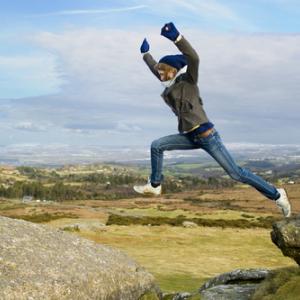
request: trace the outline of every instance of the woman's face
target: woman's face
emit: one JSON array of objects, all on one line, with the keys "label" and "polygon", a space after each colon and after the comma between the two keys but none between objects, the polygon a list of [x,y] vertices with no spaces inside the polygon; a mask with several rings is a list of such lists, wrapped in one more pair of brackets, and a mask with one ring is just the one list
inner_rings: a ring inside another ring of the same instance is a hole
[{"label": "woman's face", "polygon": [[165,64],[161,63],[160,63],[156,65],[156,68],[159,75],[161,81],[167,81],[172,79],[176,76],[177,70],[177,69]]},{"label": "woman's face", "polygon": [[174,77],[172,73],[167,72],[164,70],[162,70],[158,69],[158,71],[160,78],[161,81],[166,81],[170,80]]}]

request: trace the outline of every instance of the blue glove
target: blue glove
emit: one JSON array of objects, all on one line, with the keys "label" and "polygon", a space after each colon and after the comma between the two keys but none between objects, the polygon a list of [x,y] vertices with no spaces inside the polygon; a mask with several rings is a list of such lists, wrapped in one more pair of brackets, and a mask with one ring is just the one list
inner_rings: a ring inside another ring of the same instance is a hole
[{"label": "blue glove", "polygon": [[150,47],[148,42],[147,42],[146,38],[145,38],[142,43],[141,47],[140,48],[141,53],[143,54],[149,51]]},{"label": "blue glove", "polygon": [[172,22],[171,22],[164,25],[161,30],[161,35],[169,39],[174,42],[176,41],[176,40],[179,35],[179,33],[175,26]]}]

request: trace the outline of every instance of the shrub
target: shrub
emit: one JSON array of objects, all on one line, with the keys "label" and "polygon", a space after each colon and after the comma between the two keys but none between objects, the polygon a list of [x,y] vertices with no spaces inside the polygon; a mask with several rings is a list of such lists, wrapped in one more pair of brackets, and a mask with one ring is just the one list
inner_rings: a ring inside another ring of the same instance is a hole
[{"label": "shrub", "polygon": [[56,213],[52,214],[46,213],[42,213],[44,214],[23,215],[9,216],[12,218],[17,219],[21,219],[23,220],[32,222],[37,223],[49,222],[50,221],[62,218],[77,218],[79,217],[75,215],[70,213]]},{"label": "shrub", "polygon": [[194,218],[186,218],[185,216],[181,215],[174,218],[162,217],[153,217],[145,216],[141,217],[129,216],[123,216],[115,214],[110,214],[106,225],[148,225],[150,224],[154,226],[166,225],[177,226],[182,226],[183,221],[190,221],[195,223],[200,226],[215,227],[220,227],[225,228],[229,227],[234,228],[258,228],[256,227],[265,228],[271,228],[273,223],[275,219],[271,217],[263,218],[258,218],[260,219],[255,221],[251,221],[244,219],[238,219],[232,220],[216,219]]}]

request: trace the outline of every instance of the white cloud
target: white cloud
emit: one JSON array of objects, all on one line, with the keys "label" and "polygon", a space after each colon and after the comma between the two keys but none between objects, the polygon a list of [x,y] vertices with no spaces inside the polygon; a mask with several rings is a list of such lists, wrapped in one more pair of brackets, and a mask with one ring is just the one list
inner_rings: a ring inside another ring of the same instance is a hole
[{"label": "white cloud", "polygon": [[[66,135],[70,141],[74,141],[80,133],[80,143],[126,144],[149,144],[151,140],[160,136],[176,132],[177,126],[176,118],[162,100],[160,96],[162,88],[159,82],[147,69],[138,50],[144,34],[122,30],[106,30],[84,29],[63,32],[59,34],[49,33],[42,33],[35,37],[34,43],[56,57],[57,66],[66,82],[61,92],[53,96],[22,99],[13,102],[3,112],[9,115],[10,120],[30,120],[34,124],[41,124],[46,121],[56,126],[46,128],[47,132],[54,132],[48,136],[54,143],[56,137]],[[292,142],[285,133],[294,133],[295,143],[300,143],[296,128],[299,128],[300,92],[298,86],[300,75],[298,71],[300,67],[300,40],[298,35],[252,35],[230,34],[209,34],[198,31],[186,31],[185,35],[200,55],[200,69],[199,84],[205,107],[208,115],[229,141],[243,142],[278,143]],[[149,29],[147,35],[154,57],[158,59],[163,55],[177,52],[174,45],[159,35],[159,30]],[[23,128],[31,128],[32,124],[23,124]]]},{"label": "white cloud", "polygon": [[[72,95],[75,90],[78,96],[77,89],[84,90],[85,98],[85,102],[90,103],[96,102],[107,103],[126,103],[129,101],[128,96],[136,93],[135,97],[130,97],[131,104],[139,105],[140,101],[139,97],[146,92],[147,82],[150,76],[146,72],[139,49],[143,36],[139,33],[117,30],[106,30],[84,29],[82,30],[66,32],[62,34],[43,33],[35,38],[35,42],[57,56],[65,79],[70,82],[65,87],[65,91],[68,95]],[[154,38],[150,35],[150,39],[154,48],[158,45],[159,35]],[[148,106],[153,106],[153,102],[148,102]]]},{"label": "white cloud", "polygon": [[124,131],[128,132],[132,132],[141,131],[141,128],[138,126],[137,125],[124,122],[120,121],[121,122],[117,122],[116,130],[117,128],[117,130],[122,132]]},{"label": "white cloud", "polygon": [[15,129],[27,131],[37,132],[40,131],[44,131],[46,130],[46,126],[44,125],[34,123],[30,121],[24,121],[22,122],[17,123],[12,127]]},{"label": "white cloud", "polygon": [[167,21],[174,20],[176,24],[179,23],[180,25],[205,28],[226,29],[238,31],[242,29],[244,30],[253,31],[257,29],[256,24],[241,16],[237,10],[235,5],[231,5],[228,3],[224,4],[224,1],[212,0],[209,1],[205,0],[166,0],[162,1],[158,0],[146,0],[145,2],[149,8],[149,9],[154,15],[159,16]]},{"label": "white cloud", "polygon": [[216,18],[219,18],[232,20],[236,20],[239,18],[238,17],[235,12],[231,9],[230,9],[228,5],[224,5],[220,3],[217,1],[212,0],[208,2],[209,1],[197,0],[187,0],[189,1],[181,0],[167,0],[169,8],[170,7],[174,7],[187,9],[188,10],[194,14],[204,15]]},{"label": "white cloud", "polygon": [[63,84],[63,79],[60,75],[59,71],[56,67],[55,56],[45,53],[40,53],[28,56],[23,55],[7,56],[0,56],[0,67],[1,71],[0,78],[0,98],[14,98],[38,95],[41,94],[47,94],[59,91],[60,86]]},{"label": "white cloud", "polygon": [[60,15],[83,15],[98,14],[102,14],[115,13],[131,11],[136,10],[143,9],[147,7],[146,5],[136,5],[138,6],[122,7],[107,9],[92,9],[72,10],[68,10],[58,11],[50,13],[44,14],[39,14],[39,16],[43,16]]},{"label": "white cloud", "polygon": [[147,7],[144,5],[136,5],[138,6],[121,7],[117,8],[105,9],[91,9],[71,10],[67,10],[59,11],[52,13],[46,14],[49,15],[82,15],[101,14],[105,14],[119,12],[124,12],[128,11],[142,9]]}]

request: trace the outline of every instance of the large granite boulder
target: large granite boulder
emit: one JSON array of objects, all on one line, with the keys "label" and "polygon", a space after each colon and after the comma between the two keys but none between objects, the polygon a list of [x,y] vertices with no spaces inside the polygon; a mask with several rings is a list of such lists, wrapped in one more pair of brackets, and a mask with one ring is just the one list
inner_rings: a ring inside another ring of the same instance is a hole
[{"label": "large granite boulder", "polygon": [[212,279],[207,282],[201,287],[199,291],[201,295],[201,300],[250,300],[260,282],[262,282],[266,277],[270,271],[265,269],[239,269],[226,273],[224,273]]},{"label": "large granite boulder", "polygon": [[271,238],[273,242],[279,247],[284,255],[293,258],[300,266],[300,217],[292,219],[286,219],[282,221],[276,222],[273,225],[273,230],[271,233]]},{"label": "large granite boulder", "polygon": [[0,299],[8,300],[13,299],[22,300],[49,299],[53,300],[76,299],[85,300],[90,299],[113,300],[131,300],[140,299],[145,293],[154,292],[159,294],[158,288],[154,285],[154,277],[122,252],[79,237],[74,234],[48,228],[44,225],[40,225],[20,220],[12,219],[0,216]]}]

